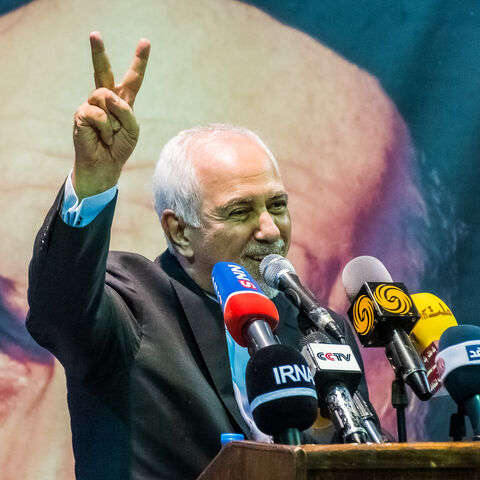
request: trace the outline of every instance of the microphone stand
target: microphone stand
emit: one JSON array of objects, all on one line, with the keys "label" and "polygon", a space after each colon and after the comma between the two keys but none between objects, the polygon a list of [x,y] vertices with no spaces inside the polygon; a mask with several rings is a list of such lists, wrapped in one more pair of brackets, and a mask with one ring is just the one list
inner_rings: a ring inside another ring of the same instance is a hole
[{"label": "microphone stand", "polygon": [[457,412],[452,414],[450,420],[449,434],[452,438],[454,442],[458,442],[463,440],[466,435],[466,431],[465,416],[462,407],[458,406]]},{"label": "microphone stand", "polygon": [[295,428],[290,428],[280,434],[273,436],[273,440],[275,444],[294,445],[300,445],[301,443],[300,431]]},{"label": "microphone stand", "polygon": [[407,442],[407,435],[405,415],[405,411],[408,405],[408,398],[405,387],[405,383],[400,374],[396,374],[396,378],[393,380],[392,385],[391,402],[394,409],[396,409],[397,422],[398,442],[402,443]]}]

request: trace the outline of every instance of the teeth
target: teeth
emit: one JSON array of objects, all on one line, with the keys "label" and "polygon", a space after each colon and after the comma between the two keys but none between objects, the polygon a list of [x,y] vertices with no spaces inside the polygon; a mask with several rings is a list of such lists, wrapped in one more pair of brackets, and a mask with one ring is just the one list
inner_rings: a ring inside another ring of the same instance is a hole
[{"label": "teeth", "polygon": [[256,261],[262,261],[265,257],[265,256],[269,254],[266,254],[262,255],[247,255],[247,257]]}]

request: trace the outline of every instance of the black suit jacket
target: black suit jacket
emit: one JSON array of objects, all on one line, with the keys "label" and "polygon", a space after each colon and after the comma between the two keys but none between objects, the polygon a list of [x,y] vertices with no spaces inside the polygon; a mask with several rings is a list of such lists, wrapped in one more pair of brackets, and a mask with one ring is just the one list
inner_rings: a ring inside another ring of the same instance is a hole
[{"label": "black suit jacket", "polygon": [[[77,479],[194,479],[219,451],[221,432],[239,432],[249,436],[249,431],[238,409],[233,390],[223,320],[219,305],[207,296],[185,273],[172,254],[166,252],[153,262],[139,255],[122,252],[108,252],[110,230],[115,204],[113,200],[93,222],[81,229],[65,225],[59,214],[63,196],[61,190],[36,239],[30,268],[28,330],[38,343],[52,352],[65,367]],[[278,335],[283,343],[296,347],[301,335],[297,326],[297,310],[281,294],[275,300],[281,319]],[[346,328],[348,341],[360,357],[350,329]],[[360,388],[367,395],[364,381]],[[343,326],[343,318],[337,317]]]}]

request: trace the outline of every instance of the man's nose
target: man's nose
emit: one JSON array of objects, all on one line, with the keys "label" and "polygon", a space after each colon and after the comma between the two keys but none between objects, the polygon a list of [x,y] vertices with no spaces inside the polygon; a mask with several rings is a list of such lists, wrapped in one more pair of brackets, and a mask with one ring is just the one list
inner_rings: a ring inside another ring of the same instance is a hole
[{"label": "man's nose", "polygon": [[265,211],[260,214],[259,219],[259,224],[257,229],[254,235],[255,239],[259,241],[266,241],[271,242],[276,240],[280,238],[280,231],[273,218],[268,211]]}]

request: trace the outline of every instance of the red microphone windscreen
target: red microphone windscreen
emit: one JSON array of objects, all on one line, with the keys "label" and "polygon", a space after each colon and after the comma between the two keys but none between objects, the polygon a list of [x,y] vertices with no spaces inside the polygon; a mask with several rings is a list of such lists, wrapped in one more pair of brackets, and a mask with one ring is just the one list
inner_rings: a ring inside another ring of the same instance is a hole
[{"label": "red microphone windscreen", "polygon": [[262,293],[254,292],[238,291],[229,296],[225,302],[224,311],[224,320],[229,332],[234,340],[240,345],[244,347],[249,347],[242,332],[255,320],[263,320],[268,323],[272,331],[276,330],[279,320],[278,312],[273,302]]}]

